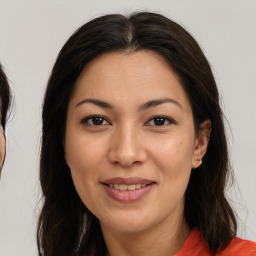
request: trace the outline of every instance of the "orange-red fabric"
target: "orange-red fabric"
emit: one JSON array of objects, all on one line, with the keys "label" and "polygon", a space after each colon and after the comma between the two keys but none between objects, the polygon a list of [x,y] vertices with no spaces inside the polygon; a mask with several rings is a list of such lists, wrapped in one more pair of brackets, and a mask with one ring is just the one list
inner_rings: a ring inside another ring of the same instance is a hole
[{"label": "orange-red fabric", "polygon": [[[177,256],[210,256],[210,252],[207,244],[202,238],[199,230],[197,229],[193,229],[180,250],[174,255]],[[226,249],[216,254],[216,256],[256,256],[256,243],[253,242],[248,240],[244,240],[236,237],[232,239],[230,243]]]},{"label": "orange-red fabric", "polygon": [[[208,244],[202,239],[200,231],[196,228],[194,229],[193,229],[180,250],[173,256],[210,256],[210,252],[208,246]],[[248,240],[244,240],[240,238],[234,237],[226,249],[216,254],[215,256],[256,256],[256,243]],[[95,252],[91,255],[93,256]]]}]

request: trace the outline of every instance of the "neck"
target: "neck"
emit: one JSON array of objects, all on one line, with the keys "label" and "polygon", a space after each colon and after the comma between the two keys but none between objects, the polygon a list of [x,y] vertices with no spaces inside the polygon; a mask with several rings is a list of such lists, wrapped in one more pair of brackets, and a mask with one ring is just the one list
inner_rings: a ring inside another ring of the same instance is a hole
[{"label": "neck", "polygon": [[144,231],[134,232],[122,232],[111,229],[101,224],[103,234],[108,250],[107,256],[117,256],[121,255],[126,256],[136,255],[145,256],[151,256],[156,255],[160,256],[173,255],[179,251],[189,234],[190,230],[188,226],[184,217],[180,221],[167,225],[166,220],[162,223],[152,227]]}]

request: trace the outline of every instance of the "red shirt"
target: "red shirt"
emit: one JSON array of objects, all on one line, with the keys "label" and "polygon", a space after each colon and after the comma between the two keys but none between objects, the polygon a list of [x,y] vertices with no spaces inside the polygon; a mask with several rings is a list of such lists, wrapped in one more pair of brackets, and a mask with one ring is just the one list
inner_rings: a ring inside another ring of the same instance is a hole
[{"label": "red shirt", "polygon": [[[208,246],[208,244],[202,239],[200,231],[196,228],[190,232],[190,233],[188,237],[184,243],[182,247],[174,256],[210,256],[210,252]],[[214,256],[256,256],[256,243],[248,240],[244,240],[236,237],[232,239],[230,243],[224,251],[219,252]],[[93,252],[92,256],[95,254]]]},{"label": "red shirt", "polygon": [[[174,255],[177,256],[210,256],[210,252],[208,246],[208,245],[202,238],[200,232],[196,227],[195,229],[193,229],[180,250]],[[253,242],[248,240],[244,240],[236,237],[231,240],[231,241],[227,248],[221,252],[217,253],[216,256],[256,256],[256,243]]]}]

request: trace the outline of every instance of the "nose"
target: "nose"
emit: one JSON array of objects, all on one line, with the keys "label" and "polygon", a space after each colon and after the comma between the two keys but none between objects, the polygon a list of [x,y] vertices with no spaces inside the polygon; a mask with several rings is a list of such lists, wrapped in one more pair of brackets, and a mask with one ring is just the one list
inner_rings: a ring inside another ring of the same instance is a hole
[{"label": "nose", "polygon": [[126,125],[117,129],[113,135],[111,140],[109,154],[108,156],[111,163],[119,165],[126,168],[136,165],[144,163],[147,159],[147,154],[145,149],[143,145],[143,140],[138,130],[130,125]]}]

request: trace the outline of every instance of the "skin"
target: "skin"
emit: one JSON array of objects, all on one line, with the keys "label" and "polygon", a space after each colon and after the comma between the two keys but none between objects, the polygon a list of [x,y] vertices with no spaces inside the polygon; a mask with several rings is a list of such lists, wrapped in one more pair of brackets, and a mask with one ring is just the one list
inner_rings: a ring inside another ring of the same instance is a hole
[{"label": "skin", "polygon": [[[1,171],[4,159],[5,153],[5,140],[4,131],[2,126],[0,123],[0,171]],[[1,119],[1,114],[0,117]]]},{"label": "skin", "polygon": [[[197,136],[195,131],[191,106],[177,76],[163,59],[155,53],[147,51],[141,51],[133,53],[109,53],[99,57],[91,62],[86,68],[78,81],[68,107],[65,139],[63,143],[65,152],[65,159],[70,168],[74,184],[81,199],[90,211],[99,219],[109,255],[173,255],[181,248],[190,231],[184,216],[184,195],[192,169],[198,167],[202,158],[206,151],[210,129],[210,122],[206,121],[201,126],[201,132]],[[134,202],[128,203],[121,203],[110,198],[100,182],[114,177],[139,177],[151,180],[156,183],[144,197]],[[103,101],[109,104],[112,108],[107,108],[91,102],[85,102],[84,99],[95,99]],[[168,98],[174,102],[164,102],[145,107],[146,102]],[[103,117],[99,125],[95,125],[95,119],[90,118],[91,114]],[[155,116],[168,116],[160,124],[156,122]]]}]

